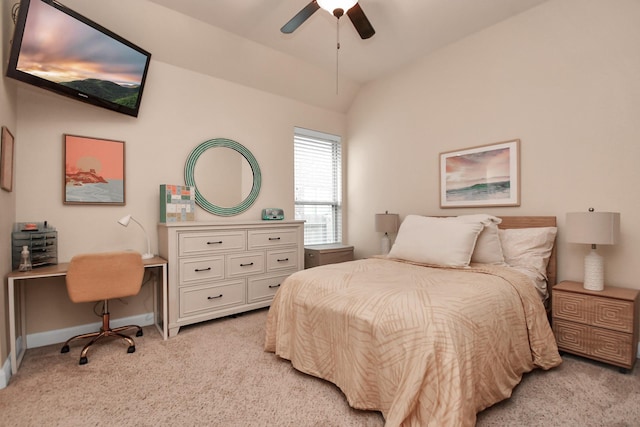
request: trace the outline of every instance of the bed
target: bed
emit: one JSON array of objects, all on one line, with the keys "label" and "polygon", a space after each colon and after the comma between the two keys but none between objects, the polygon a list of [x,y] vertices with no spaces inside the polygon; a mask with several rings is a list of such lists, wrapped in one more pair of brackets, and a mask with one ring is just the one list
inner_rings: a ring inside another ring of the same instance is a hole
[{"label": "bed", "polygon": [[478,412],[508,397],[525,373],[537,368],[549,369],[559,365],[561,361],[545,309],[548,293],[556,279],[555,241],[556,227],[555,217],[496,217],[482,214],[443,218],[409,215],[404,219],[389,255],[317,267],[295,273],[282,283],[269,310],[266,327],[265,350],[290,361],[295,369],[337,384],[353,408],[382,411],[387,426],[474,426]]}]

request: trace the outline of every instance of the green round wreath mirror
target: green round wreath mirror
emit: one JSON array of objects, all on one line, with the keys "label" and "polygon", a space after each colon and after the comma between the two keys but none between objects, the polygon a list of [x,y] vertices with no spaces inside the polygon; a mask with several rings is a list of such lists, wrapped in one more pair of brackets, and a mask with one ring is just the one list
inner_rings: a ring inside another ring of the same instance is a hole
[{"label": "green round wreath mirror", "polygon": [[210,213],[222,216],[230,216],[240,214],[249,208],[255,201],[259,193],[261,185],[261,173],[257,160],[247,148],[235,141],[222,138],[217,138],[203,142],[193,149],[187,159],[185,166],[185,184],[195,188],[195,200],[198,205]]}]

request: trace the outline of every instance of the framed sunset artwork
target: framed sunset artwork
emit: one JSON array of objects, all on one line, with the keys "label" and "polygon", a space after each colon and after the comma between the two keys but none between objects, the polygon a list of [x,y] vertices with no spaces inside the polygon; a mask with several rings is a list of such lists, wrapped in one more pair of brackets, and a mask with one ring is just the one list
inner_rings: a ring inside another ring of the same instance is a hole
[{"label": "framed sunset artwork", "polygon": [[63,203],[70,205],[86,204],[95,205],[125,205],[125,142],[72,135],[64,135],[64,167],[65,171],[64,182]]},{"label": "framed sunset artwork", "polygon": [[519,153],[520,139],[442,153],[440,155],[440,204],[442,208],[503,206],[520,206],[520,198]]}]

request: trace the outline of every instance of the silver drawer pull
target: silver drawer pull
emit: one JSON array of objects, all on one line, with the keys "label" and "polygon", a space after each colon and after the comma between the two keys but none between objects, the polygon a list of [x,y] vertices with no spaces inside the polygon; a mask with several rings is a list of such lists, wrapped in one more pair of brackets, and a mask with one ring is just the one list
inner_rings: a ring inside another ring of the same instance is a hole
[{"label": "silver drawer pull", "polygon": [[269,237],[268,240],[272,241],[276,241],[282,239],[279,237]]},{"label": "silver drawer pull", "polygon": [[207,245],[219,244],[221,244],[224,242],[222,241],[209,241],[208,240]]},{"label": "silver drawer pull", "polygon": [[250,263],[244,263],[246,264],[241,263],[240,266],[242,267],[251,266],[255,264],[252,262]]},{"label": "silver drawer pull", "polygon": [[208,296],[207,299],[210,300],[217,299],[223,297],[223,294],[221,294],[217,296]]},{"label": "silver drawer pull", "polygon": [[280,287],[281,284],[276,284],[278,285],[270,285],[267,287],[271,288],[271,289]]},{"label": "silver drawer pull", "polygon": [[284,262],[289,261],[289,258],[286,258],[282,259],[277,259],[277,262]]},{"label": "silver drawer pull", "polygon": [[198,272],[209,271],[213,269],[211,267],[207,267],[209,268],[196,269],[193,271]]}]

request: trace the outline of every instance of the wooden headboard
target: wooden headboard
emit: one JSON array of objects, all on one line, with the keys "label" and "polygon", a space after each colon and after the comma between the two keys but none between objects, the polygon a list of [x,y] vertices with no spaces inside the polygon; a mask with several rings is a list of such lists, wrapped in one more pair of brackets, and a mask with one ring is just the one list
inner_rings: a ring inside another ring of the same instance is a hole
[{"label": "wooden headboard", "polygon": [[[505,229],[522,228],[545,227],[556,227],[556,216],[499,216],[502,220],[501,224],[499,224],[499,228]],[[548,292],[550,293],[552,287],[556,284],[557,278],[557,265],[556,246],[554,244],[547,268],[548,288]]]}]

